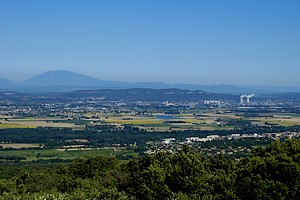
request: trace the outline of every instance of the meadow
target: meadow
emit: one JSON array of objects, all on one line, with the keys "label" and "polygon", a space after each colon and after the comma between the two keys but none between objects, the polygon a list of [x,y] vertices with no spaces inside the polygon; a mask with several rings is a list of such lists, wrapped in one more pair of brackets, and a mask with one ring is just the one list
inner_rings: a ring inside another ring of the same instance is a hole
[{"label": "meadow", "polygon": [[115,147],[109,147],[105,148],[93,148],[87,149],[83,148],[71,149],[17,149],[4,150],[0,151],[0,160],[7,157],[17,157],[22,158],[20,162],[27,162],[43,160],[48,160],[48,161],[60,159],[63,160],[73,160],[79,157],[84,157],[107,156],[114,156],[112,157],[121,156],[136,156],[139,154],[132,150],[128,150],[122,149]]},{"label": "meadow", "polygon": [[[104,122],[109,124],[116,125],[128,125],[149,131],[169,131],[174,130],[178,131],[187,130],[212,130],[229,129],[233,128],[229,126],[228,127],[220,126],[216,120],[219,117],[215,115],[199,117],[200,116],[194,116],[191,114],[186,114],[182,115],[158,115],[163,117],[161,118],[157,117],[157,115],[154,115],[150,117],[138,117],[133,115],[115,116],[108,116],[104,118]],[[231,117],[230,115],[226,117]]]},{"label": "meadow", "polygon": [[[133,114],[120,114],[110,113],[99,117],[99,119],[62,119],[57,117],[21,118],[14,117],[8,119],[0,118],[0,129],[11,128],[28,128],[47,127],[66,128],[70,128],[78,130],[83,129],[87,126],[99,125],[103,124],[114,125],[122,127],[127,126],[131,126],[148,131],[152,131],[191,130],[228,130],[233,128],[233,126],[227,126],[219,122],[225,122],[229,120],[235,120],[242,119],[242,120],[260,123],[270,123],[285,126],[289,126],[300,125],[300,115],[289,113],[285,114],[279,113],[274,113],[266,117],[243,117],[235,115],[234,113],[218,114],[211,112],[207,112],[200,115],[194,115],[189,113],[176,115],[165,115],[158,113],[146,117],[144,116],[137,116]],[[85,116],[91,115],[89,112]]]},{"label": "meadow", "polygon": [[271,117],[251,117],[244,120],[256,121],[254,122],[260,122],[268,124],[276,124],[282,126],[295,126],[300,125],[300,115],[291,113],[273,113],[272,112]]},{"label": "meadow", "polygon": [[[80,121],[80,123],[76,120],[61,120],[61,118],[35,118],[23,117],[25,118],[15,117],[14,118],[4,119],[0,119],[0,128],[28,128],[47,127],[51,127],[66,128],[83,129],[84,127],[84,123]],[[87,123],[89,122],[84,122]]]},{"label": "meadow", "polygon": [[[88,118],[84,119],[63,119],[58,117],[20,118],[21,117],[0,118],[0,129],[19,128],[25,128],[48,127],[80,129],[82,130],[87,126],[104,125],[116,125],[121,128],[128,126],[150,132],[165,132],[191,130],[229,130],[234,129],[235,125],[225,123],[234,120],[246,121],[260,125],[266,125],[270,124],[274,125],[289,126],[300,125],[300,115],[289,113],[284,114],[280,113],[274,113],[258,117],[248,117],[238,116],[234,113],[223,113],[219,114],[211,112],[207,112],[200,114],[194,114],[188,113],[177,115],[166,115],[159,113],[147,116],[137,116],[133,114],[119,114],[111,113],[101,116],[97,119]],[[8,158],[15,157],[22,162],[29,162],[43,160],[73,160],[79,157],[90,156],[88,157],[100,156],[129,157],[139,155],[132,150],[127,150],[120,147],[95,148],[87,147],[84,141],[75,141],[74,145],[66,146],[62,146],[56,149],[44,149],[44,144],[18,143],[4,143],[0,144],[2,150],[0,152],[0,160],[4,161]],[[75,146],[79,143],[82,146]]]}]

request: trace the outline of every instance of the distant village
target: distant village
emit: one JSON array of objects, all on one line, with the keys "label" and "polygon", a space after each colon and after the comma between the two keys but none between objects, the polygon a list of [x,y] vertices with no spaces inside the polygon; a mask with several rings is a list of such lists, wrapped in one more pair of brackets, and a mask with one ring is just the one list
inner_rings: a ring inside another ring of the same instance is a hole
[{"label": "distant village", "polygon": [[186,145],[197,148],[201,152],[208,154],[212,154],[213,152],[219,154],[226,154],[231,155],[237,153],[244,152],[249,153],[255,146],[248,147],[243,147],[241,142],[241,146],[235,147],[229,146],[223,150],[221,146],[213,146],[209,148],[202,148],[203,144],[208,143],[214,141],[219,141],[224,142],[228,141],[233,140],[237,141],[245,139],[266,140],[274,141],[277,140],[282,140],[294,138],[300,138],[300,132],[283,132],[281,133],[265,133],[259,134],[253,133],[255,134],[233,134],[226,136],[213,135],[209,135],[203,138],[197,137],[190,137],[183,141],[176,140],[175,138],[166,138],[159,141],[151,142],[153,141],[147,143],[147,151],[145,151],[145,154],[154,154],[158,152],[164,152],[175,153],[182,149],[182,145]]}]

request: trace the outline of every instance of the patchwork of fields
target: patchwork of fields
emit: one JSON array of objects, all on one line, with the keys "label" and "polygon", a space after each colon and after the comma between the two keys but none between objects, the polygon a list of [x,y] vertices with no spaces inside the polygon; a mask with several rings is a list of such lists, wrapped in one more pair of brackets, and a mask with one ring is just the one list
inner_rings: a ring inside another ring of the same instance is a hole
[{"label": "patchwork of fields", "polygon": [[[130,125],[142,129],[149,131],[187,130],[210,130],[231,129],[234,127],[224,125],[223,121],[234,119],[238,119],[242,118],[233,114],[223,114],[207,113],[202,116],[195,116],[191,114],[179,115],[166,115],[158,114],[151,116],[143,117],[145,116],[126,115],[128,114],[120,115],[111,114],[101,117],[98,119],[87,119],[83,120],[73,119],[65,120],[58,117],[44,118],[16,118],[18,117],[5,118],[5,116],[0,116],[0,128],[25,128],[48,127],[68,128],[77,129],[84,129],[86,125],[95,125],[108,124],[120,126]],[[291,126],[300,125],[300,115],[292,114],[286,114],[274,113],[272,117],[243,117],[242,119],[247,121],[277,124],[283,126]]]},{"label": "patchwork of fields", "polygon": [[[121,114],[112,113],[101,116],[100,113],[87,113],[84,119],[63,119],[59,117],[41,117],[37,118],[29,117],[22,118],[18,117],[12,117],[0,116],[0,129],[19,128],[55,127],[60,128],[70,128],[76,130],[83,130],[85,127],[99,125],[114,125],[120,128],[123,128],[127,126],[150,132],[156,131],[159,132],[164,132],[190,130],[230,130],[234,128],[234,126],[226,123],[231,120],[240,120],[249,122],[258,125],[270,125],[291,126],[300,125],[300,115],[294,114],[286,114],[274,113],[267,116],[253,117],[245,117],[236,115],[232,113],[220,114],[206,112],[200,115],[190,114],[167,115],[159,113],[148,116],[139,116],[127,113]],[[84,156],[97,156],[101,155],[108,156],[136,156],[139,154],[132,150],[128,150],[120,148],[112,147],[103,149],[87,147],[86,145],[79,146],[62,147],[58,149],[43,149],[43,144],[11,143],[2,143],[0,146],[3,149],[0,153],[0,160],[4,161],[12,157],[16,157],[22,162],[28,162],[42,160],[53,160],[57,159],[66,160],[72,160]],[[97,115],[97,118],[91,118],[92,115]]]}]

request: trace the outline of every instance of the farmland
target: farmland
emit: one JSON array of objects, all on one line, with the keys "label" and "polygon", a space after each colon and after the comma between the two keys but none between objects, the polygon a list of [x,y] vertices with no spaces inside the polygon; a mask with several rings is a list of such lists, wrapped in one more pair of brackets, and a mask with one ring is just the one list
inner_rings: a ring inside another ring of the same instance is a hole
[{"label": "farmland", "polygon": [[[132,89],[134,90],[106,91],[81,91],[63,94],[44,94],[26,95],[10,93],[6,94],[0,94],[0,120],[1,154],[5,160],[15,157],[21,162],[30,162],[42,160],[51,162],[57,160],[72,160],[78,157],[101,155],[125,158],[151,151],[155,153],[155,149],[166,150],[168,141],[177,141],[170,143],[177,148],[169,147],[175,151],[183,144],[199,145],[186,138],[195,138],[200,141],[222,140],[238,134],[238,138],[244,138],[243,134],[249,134],[251,144],[255,141],[262,144],[273,139],[272,132],[285,137],[294,137],[292,132],[297,131],[300,124],[300,114],[298,102],[293,102],[282,99],[274,99],[271,104],[267,98],[257,98],[253,100],[253,105],[239,105],[239,96],[227,95],[218,95],[177,90],[160,90]],[[257,138],[252,139],[253,134],[262,134]],[[194,98],[184,98],[192,93]],[[222,98],[220,99],[204,99],[206,98]]]},{"label": "farmland", "polygon": [[[189,100],[185,97],[194,93],[185,91],[186,96],[180,96],[183,91],[150,91],[155,94],[160,93],[159,97],[143,95],[144,90],[136,97],[137,90],[130,91],[130,96],[126,96],[127,91],[123,91],[122,95],[115,91],[100,91],[98,95],[111,95],[108,99],[102,96],[97,96],[98,91],[86,92],[76,92],[72,94],[44,94],[26,95],[18,94],[0,95],[0,186],[1,194],[11,194],[17,191],[24,191],[25,199],[34,199],[27,191],[41,191],[40,187],[51,188],[51,191],[59,191],[61,195],[67,194],[65,189],[74,192],[79,188],[89,187],[83,190],[88,191],[95,187],[97,191],[105,191],[113,182],[126,184],[140,179],[147,180],[151,177],[149,187],[154,186],[151,181],[175,172],[181,168],[186,171],[186,167],[192,166],[205,160],[212,169],[217,169],[225,163],[238,163],[249,156],[256,147],[269,145],[275,141],[288,141],[292,138],[300,138],[300,106],[296,102],[292,104],[283,100],[273,104],[265,103],[265,99],[258,99],[255,105],[241,105],[232,99],[237,97],[227,96],[222,100],[196,100],[198,92]],[[144,165],[153,161],[152,167],[143,169]],[[77,197],[72,199],[91,199],[88,197],[79,197],[74,193]],[[166,97],[180,100],[171,102]],[[211,176],[212,170],[208,169],[207,175]],[[195,161],[195,155],[199,156],[199,161]],[[171,166],[171,168],[165,170],[163,166]],[[140,187],[139,183],[137,188],[131,191],[138,191]],[[203,166],[201,172],[199,177],[203,177]],[[59,199],[59,196],[52,196],[53,199]],[[219,177],[225,177],[217,171]],[[114,196],[108,199],[119,199]],[[174,168],[174,164],[181,167]],[[216,182],[219,187],[219,178]],[[102,197],[99,192],[98,199]],[[215,94],[208,97],[216,97]],[[212,180],[211,177],[204,180]],[[16,197],[21,193],[17,192]]]},{"label": "farmland", "polygon": [[[120,158],[128,156],[130,157],[139,155],[131,150],[127,150],[123,148],[112,147],[102,148],[89,148],[57,149],[33,149],[34,146],[29,144],[27,145],[22,144],[23,148],[32,148],[29,150],[24,149],[6,150],[0,152],[0,159],[4,160],[10,157],[15,157],[20,158],[20,161],[23,162],[39,161],[41,160],[45,161],[66,160],[73,160],[79,157],[83,157],[88,156],[88,157],[103,156],[113,156],[113,157],[117,156]],[[12,148],[18,147],[22,145],[16,145],[11,145]]]},{"label": "farmland", "polygon": [[3,119],[0,120],[0,128],[28,128],[47,127],[53,127],[70,128],[79,129],[84,127],[81,125],[76,125],[76,122],[64,122],[66,121],[61,122],[59,118],[21,118],[16,116],[14,119],[14,117],[5,120]]},{"label": "farmland", "polygon": [[[158,113],[148,117],[142,117],[133,115],[129,115],[125,114],[124,115],[116,114],[101,116],[97,120],[93,119],[77,120],[64,120],[58,117],[54,118],[27,118],[13,117],[7,120],[1,119],[0,122],[0,128],[25,128],[48,127],[66,128],[79,129],[83,129],[87,125],[97,125],[105,124],[121,126],[129,125],[143,129],[151,131],[155,130],[158,131],[167,131],[175,127],[175,130],[185,130],[189,129],[202,130],[229,129],[232,127],[220,127],[215,120],[218,116],[215,115],[207,117],[196,117],[191,114],[182,116],[183,115],[166,115]],[[90,115],[88,113],[81,115],[85,118]],[[95,115],[100,116],[96,112]],[[231,116],[227,116],[228,118],[233,117]]]},{"label": "farmland", "polygon": [[[192,113],[171,115],[162,113],[161,112],[153,113],[148,116],[140,116],[133,113],[129,115],[126,113],[105,113],[105,114],[94,112],[92,113],[83,113],[79,116],[67,119],[63,119],[60,117],[30,117],[10,116],[10,118],[0,118],[0,128],[30,128],[45,127],[68,128],[79,130],[83,130],[87,126],[103,125],[104,124],[122,127],[130,125],[131,126],[148,131],[158,131],[181,130],[228,130],[233,128],[233,126],[226,126],[225,122],[232,119],[235,120],[242,117],[233,113],[223,114],[218,114],[211,112],[210,113],[204,112],[201,115]],[[283,126],[291,126],[300,125],[300,115],[293,113],[281,114],[283,113],[271,113],[266,116],[254,117],[243,117],[242,120],[254,123],[271,123]],[[97,119],[89,117],[90,116],[97,116]]]}]

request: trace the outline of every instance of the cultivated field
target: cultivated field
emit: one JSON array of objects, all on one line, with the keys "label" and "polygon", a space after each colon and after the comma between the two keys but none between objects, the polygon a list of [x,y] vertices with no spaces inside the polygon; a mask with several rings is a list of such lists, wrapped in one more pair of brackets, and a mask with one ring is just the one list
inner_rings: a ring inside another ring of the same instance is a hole
[{"label": "cultivated field", "polygon": [[[195,115],[187,113],[188,114],[172,115],[167,115],[160,113],[154,114],[150,116],[137,116],[132,113],[121,114],[109,113],[102,116],[98,112],[99,118],[97,119],[84,119],[79,120],[63,119],[54,117],[42,118],[44,117],[36,118],[4,118],[5,116],[0,117],[0,128],[26,128],[47,127],[51,127],[79,129],[84,129],[86,125],[107,124],[122,126],[128,125],[149,131],[159,131],[182,130],[209,130],[232,129],[233,127],[224,125],[220,125],[220,121],[227,121],[231,119],[241,119],[241,116],[236,116],[234,113],[218,114],[211,112],[204,112],[201,114]],[[285,126],[289,126],[300,125],[300,115],[294,114],[273,113],[266,117],[243,117],[243,120],[248,120],[254,123],[270,123]],[[91,118],[96,113],[88,113],[84,116]]]},{"label": "cultivated field", "polygon": [[180,131],[185,130],[213,130],[226,129],[230,129],[233,127],[223,127],[218,125],[218,122],[216,122],[217,116],[205,116],[201,117],[197,116],[193,116],[192,114],[184,114],[182,115],[154,115],[150,117],[140,117],[128,115],[120,116],[114,117],[116,116],[111,116],[104,118],[104,121],[109,124],[127,125],[131,125],[147,131],[165,131],[176,130]]},{"label": "cultivated field", "polygon": [[273,112],[272,117],[251,117],[247,119],[256,122],[268,123],[273,124],[277,124],[283,126],[291,126],[300,125],[300,115],[294,114],[286,114],[278,113],[274,113]]},{"label": "cultivated field", "polygon": [[84,125],[77,125],[76,122],[69,121],[65,120],[61,120],[60,118],[11,118],[11,119],[4,120],[6,119],[0,119],[0,128],[27,128],[46,127],[57,127],[66,128],[83,129],[84,127]]},{"label": "cultivated field", "polygon": [[79,157],[83,157],[88,156],[88,157],[99,156],[115,156],[119,155],[128,156],[135,156],[139,155],[132,150],[124,150],[116,148],[110,147],[112,148],[107,148],[97,149],[93,148],[85,149],[83,148],[70,150],[60,149],[46,149],[22,150],[0,151],[0,157],[11,156],[20,157],[22,158],[21,162],[27,162],[41,160],[52,160],[56,159],[69,160],[73,160]]},{"label": "cultivated field", "polygon": [[36,144],[20,143],[0,143],[0,147],[4,148],[2,149],[9,148],[17,149],[24,148],[37,148],[41,147],[41,144]]}]

